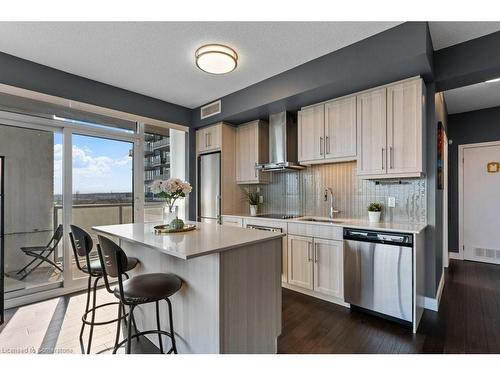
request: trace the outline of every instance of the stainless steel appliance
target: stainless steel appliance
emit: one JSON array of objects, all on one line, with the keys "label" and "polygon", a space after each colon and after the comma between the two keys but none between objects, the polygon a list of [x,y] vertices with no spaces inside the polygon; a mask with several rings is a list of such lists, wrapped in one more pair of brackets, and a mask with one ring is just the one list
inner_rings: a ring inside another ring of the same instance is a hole
[{"label": "stainless steel appliance", "polygon": [[0,325],[4,323],[4,270],[4,208],[4,157],[0,155]]},{"label": "stainless steel appliance", "polygon": [[221,215],[221,183],[220,170],[221,166],[220,157],[220,152],[206,154],[198,156],[198,221],[203,222],[207,222],[220,223]]},{"label": "stainless steel appliance", "polygon": [[296,115],[288,112],[279,112],[281,113],[271,114],[269,118],[269,162],[264,164],[259,164],[255,167],[264,171],[276,171],[297,170],[304,169],[304,166],[298,164],[298,132],[297,119]]},{"label": "stainless steel appliance", "polygon": [[258,225],[252,224],[247,224],[246,228],[249,229],[253,229],[266,231],[282,233],[283,232],[282,228],[271,227]]},{"label": "stainless steel appliance", "polygon": [[278,219],[293,219],[301,216],[297,215],[279,214],[260,214],[256,216],[261,218]]},{"label": "stainless steel appliance", "polygon": [[394,233],[344,228],[344,300],[352,305],[357,306],[407,322],[412,322],[413,302],[413,269],[412,264],[413,238],[411,234]]}]

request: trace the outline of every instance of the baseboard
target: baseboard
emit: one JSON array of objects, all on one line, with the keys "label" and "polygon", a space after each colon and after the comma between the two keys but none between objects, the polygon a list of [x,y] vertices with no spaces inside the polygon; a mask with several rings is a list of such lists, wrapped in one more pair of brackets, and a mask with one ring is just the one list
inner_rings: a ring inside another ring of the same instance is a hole
[{"label": "baseboard", "polygon": [[346,307],[350,308],[350,304],[347,303],[337,298],[328,296],[314,291],[309,290],[293,285],[283,282],[282,283],[282,287],[288,289],[292,290],[296,292],[308,295],[315,298],[321,299],[325,301],[337,304]]},{"label": "baseboard", "polygon": [[464,259],[462,254],[458,252],[449,252],[449,258],[451,259],[462,260]]},{"label": "baseboard", "polygon": [[439,306],[443,289],[444,289],[444,285],[445,281],[444,272],[443,272],[440,280],[436,294],[436,298],[426,297],[424,297],[424,308],[427,309],[438,312],[437,311],[439,310]]}]

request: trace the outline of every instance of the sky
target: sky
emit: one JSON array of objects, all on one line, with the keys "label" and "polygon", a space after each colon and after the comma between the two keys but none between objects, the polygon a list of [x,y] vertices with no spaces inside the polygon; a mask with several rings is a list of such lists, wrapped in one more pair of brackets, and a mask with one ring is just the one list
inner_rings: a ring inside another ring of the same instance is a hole
[{"label": "sky", "polygon": [[[129,151],[132,147],[132,143],[79,135],[73,135],[73,193],[98,193],[121,192],[132,192],[132,159],[129,155]],[[62,144],[63,139],[61,134],[54,134],[54,194],[62,194]]]}]

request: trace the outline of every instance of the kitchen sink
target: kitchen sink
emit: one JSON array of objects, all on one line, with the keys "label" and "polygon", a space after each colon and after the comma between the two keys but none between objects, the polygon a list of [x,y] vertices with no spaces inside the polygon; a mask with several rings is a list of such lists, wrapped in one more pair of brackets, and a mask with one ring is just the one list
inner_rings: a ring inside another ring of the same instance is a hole
[{"label": "kitchen sink", "polygon": [[340,224],[344,222],[344,220],[340,219],[319,218],[309,217],[304,217],[302,218],[298,218],[298,220],[303,221],[312,222],[329,223],[336,224]]}]

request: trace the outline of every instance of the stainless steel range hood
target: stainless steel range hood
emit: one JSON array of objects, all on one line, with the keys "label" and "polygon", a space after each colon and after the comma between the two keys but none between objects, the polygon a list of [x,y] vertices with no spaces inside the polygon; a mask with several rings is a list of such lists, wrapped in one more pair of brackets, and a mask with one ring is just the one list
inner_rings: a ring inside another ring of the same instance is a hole
[{"label": "stainless steel range hood", "polygon": [[269,124],[269,162],[264,164],[257,165],[256,168],[265,171],[275,171],[298,170],[306,168],[298,163],[298,131],[296,114],[290,113],[286,111],[270,115]]}]

